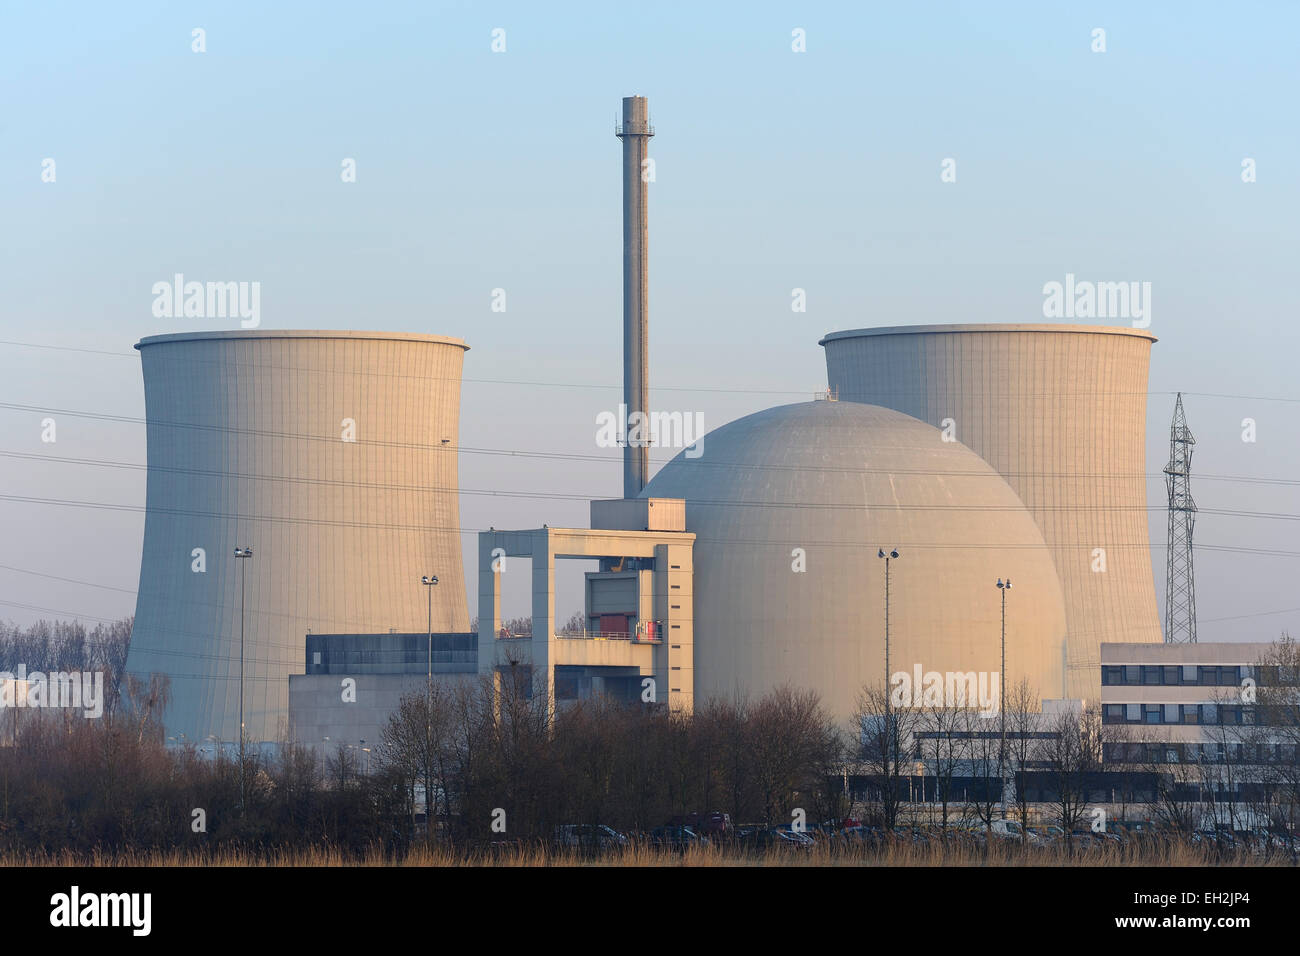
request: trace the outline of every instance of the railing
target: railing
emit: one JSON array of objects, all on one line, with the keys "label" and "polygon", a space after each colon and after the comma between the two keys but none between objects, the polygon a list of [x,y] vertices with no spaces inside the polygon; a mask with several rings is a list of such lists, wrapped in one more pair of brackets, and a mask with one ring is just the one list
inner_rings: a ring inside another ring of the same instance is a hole
[{"label": "railing", "polygon": [[569,640],[612,640],[629,641],[633,643],[662,644],[662,625],[658,622],[653,622],[655,626],[651,635],[641,632],[596,632],[585,630],[564,630],[556,633],[557,638]]},{"label": "railing", "polygon": [[[563,629],[556,632],[556,638],[566,640],[618,640],[644,644],[663,644],[663,624],[657,621],[645,623],[654,625],[648,634],[643,630],[632,632],[608,632]],[[532,633],[512,633],[503,628],[497,634],[497,640],[509,640],[532,641]]]}]

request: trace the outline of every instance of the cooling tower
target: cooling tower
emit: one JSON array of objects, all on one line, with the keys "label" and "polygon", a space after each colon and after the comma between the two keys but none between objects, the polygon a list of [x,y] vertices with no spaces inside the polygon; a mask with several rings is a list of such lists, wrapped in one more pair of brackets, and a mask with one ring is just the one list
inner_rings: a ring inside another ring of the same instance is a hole
[{"label": "cooling tower", "polygon": [[[468,631],[459,530],[457,479],[459,392],[465,345],[461,340],[432,335],[311,331],[234,331],[152,336],[139,341],[145,386],[148,455],[147,506],[140,582],[127,671],[135,675],[166,674],[173,696],[165,717],[168,733],[237,742],[239,721],[241,597],[244,612],[244,719],[250,740],[277,740],[288,715],[288,675],[302,672],[306,633],[425,632],[428,598],[420,576],[437,574],[432,617],[435,632]],[[252,558],[235,558],[236,547],[252,549]]]},{"label": "cooling tower", "polygon": [[1044,697],[1061,696],[1065,623],[1061,591],[1037,525],[1006,481],[963,444],[942,442],[939,431],[898,411],[852,403],[819,401],[771,408],[723,425],[706,436],[701,457],[683,451],[657,473],[643,495],[686,499],[686,529],[696,534],[694,552],[695,700],[739,694],[755,697],[784,684],[816,690],[829,713],[844,721],[853,715],[864,687],[885,685],[884,563],[876,549],[900,551],[891,571],[890,673],[1001,673],[1000,577],[1015,582],[1008,598],[1006,679],[1012,687],[1024,677]]},{"label": "cooling tower", "polygon": [[1153,336],[1139,329],[1064,325],[936,325],[833,332],[820,341],[826,350],[828,383],[840,399],[894,408],[941,428],[985,458],[1017,492],[1040,527],[1063,588],[1067,621],[1068,696],[1097,700],[1101,642],[1162,642],[1154,591],[1146,509],[1144,434],[1149,360]]}]

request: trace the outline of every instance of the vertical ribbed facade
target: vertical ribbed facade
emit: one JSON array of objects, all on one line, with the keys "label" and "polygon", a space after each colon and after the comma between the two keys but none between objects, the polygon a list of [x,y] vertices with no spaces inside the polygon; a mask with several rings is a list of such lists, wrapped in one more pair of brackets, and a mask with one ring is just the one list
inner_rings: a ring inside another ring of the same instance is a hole
[{"label": "vertical ribbed facade", "polygon": [[[460,383],[465,345],[460,340],[433,335],[302,331],[248,331],[151,336],[139,342],[145,387],[148,453],[147,508],[139,590],[127,671],[143,677],[156,672],[170,676],[172,700],[165,717],[169,734],[238,740],[241,568],[246,572],[244,676],[245,723],[250,740],[279,740],[288,718],[288,674],[302,672],[306,633],[424,632],[427,625],[427,597],[421,574],[436,574],[432,629],[445,632],[468,631],[458,511],[457,458]],[[253,558],[235,559],[235,547],[252,548]],[[203,549],[204,570],[196,570],[195,549]]]},{"label": "vertical ribbed facade", "polygon": [[840,399],[879,405],[902,411],[942,429],[950,418],[952,436],[978,453],[1014,487],[1040,527],[1062,585],[1067,617],[1067,694],[1098,700],[1101,642],[1158,642],[1163,640],[1155,598],[1147,518],[1144,445],[1148,372],[1153,335],[1136,329],[1059,325],[949,325],[869,329],[831,333],[820,342],[826,349],[828,383]]}]

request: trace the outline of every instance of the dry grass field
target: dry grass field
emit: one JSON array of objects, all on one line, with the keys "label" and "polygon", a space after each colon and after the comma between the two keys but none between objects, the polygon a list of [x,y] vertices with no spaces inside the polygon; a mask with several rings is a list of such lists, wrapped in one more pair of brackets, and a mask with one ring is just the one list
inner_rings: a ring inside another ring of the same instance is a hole
[{"label": "dry grass field", "polygon": [[399,860],[378,852],[353,857],[328,848],[260,853],[233,851],[210,853],[180,850],[154,853],[33,853],[0,855],[0,867],[90,866],[95,867],[662,867],[854,867],[1010,866],[1014,867],[1237,866],[1292,866],[1289,855],[1281,853],[1265,858],[1244,853],[1221,858],[1211,851],[1181,844],[1087,848],[1068,855],[1064,847],[994,846],[989,852],[973,847],[920,846],[900,843],[879,848],[839,848],[822,844],[808,851],[789,850],[761,853],[717,846],[691,848],[681,853],[638,844],[596,856],[540,845],[464,850],[442,847],[418,848]]}]

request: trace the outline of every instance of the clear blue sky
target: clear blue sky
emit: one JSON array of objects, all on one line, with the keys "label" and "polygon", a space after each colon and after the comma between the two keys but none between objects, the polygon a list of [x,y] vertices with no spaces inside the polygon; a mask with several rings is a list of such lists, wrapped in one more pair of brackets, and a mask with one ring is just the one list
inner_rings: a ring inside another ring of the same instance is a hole
[{"label": "clear blue sky", "polygon": [[[617,404],[621,356],[619,145],[611,132],[622,95],[647,95],[657,130],[651,209],[652,407],[703,412],[708,428],[772,404],[806,399],[825,384],[822,333],[886,323],[1042,321],[1042,285],[1072,272],[1083,278],[1151,281],[1154,305],[1148,472],[1164,466],[1173,390],[1181,390],[1197,441],[1195,494],[1202,508],[1300,515],[1300,383],[1296,383],[1300,60],[1300,7],[1293,3],[909,4],[288,4],[6,4],[0,15],[0,340],[122,353],[111,355],[0,345],[0,403],[0,435],[0,452],[144,462],[143,426],[61,416],[56,451],[38,441],[44,409],[90,410],[134,419],[144,415],[139,365],[130,346],[142,336],[212,324],[153,318],[151,284],[175,274],[262,282],[262,328],[356,328],[453,334],[468,340],[461,441],[482,446],[591,454],[595,413]],[[0,499],[0,615],[23,623],[57,610],[113,618],[133,611],[143,514]],[[1300,611],[1244,617],[1299,606],[1296,520],[1203,514],[1197,528],[1201,639],[1263,639],[1300,629]],[[0,455],[0,494],[143,506],[144,472],[38,460]],[[612,452],[608,464],[461,456],[463,488],[608,497],[620,493],[620,465]],[[465,494],[461,502],[467,554],[477,528],[586,523],[584,502]],[[807,313],[790,312],[791,288],[807,289]],[[507,289],[508,312],[490,312],[491,289]],[[940,162],[957,159],[957,183],[940,183]],[[1258,442],[1241,442],[1242,418],[1258,420]],[[357,160],[357,183],[339,181],[344,157]],[[1258,182],[1241,182],[1242,158],[1256,160]],[[807,30],[807,53],[791,52],[793,28]],[[506,53],[491,53],[491,30],[506,29]],[[206,29],[206,53],[191,52],[192,28]],[[1106,29],[1106,53],[1091,52],[1093,28]],[[1164,512],[1154,511],[1152,542],[1164,542]],[[56,182],[41,182],[43,159],[56,160]],[[559,600],[562,615],[578,606],[576,591]],[[21,574],[15,567],[106,587]]]}]

